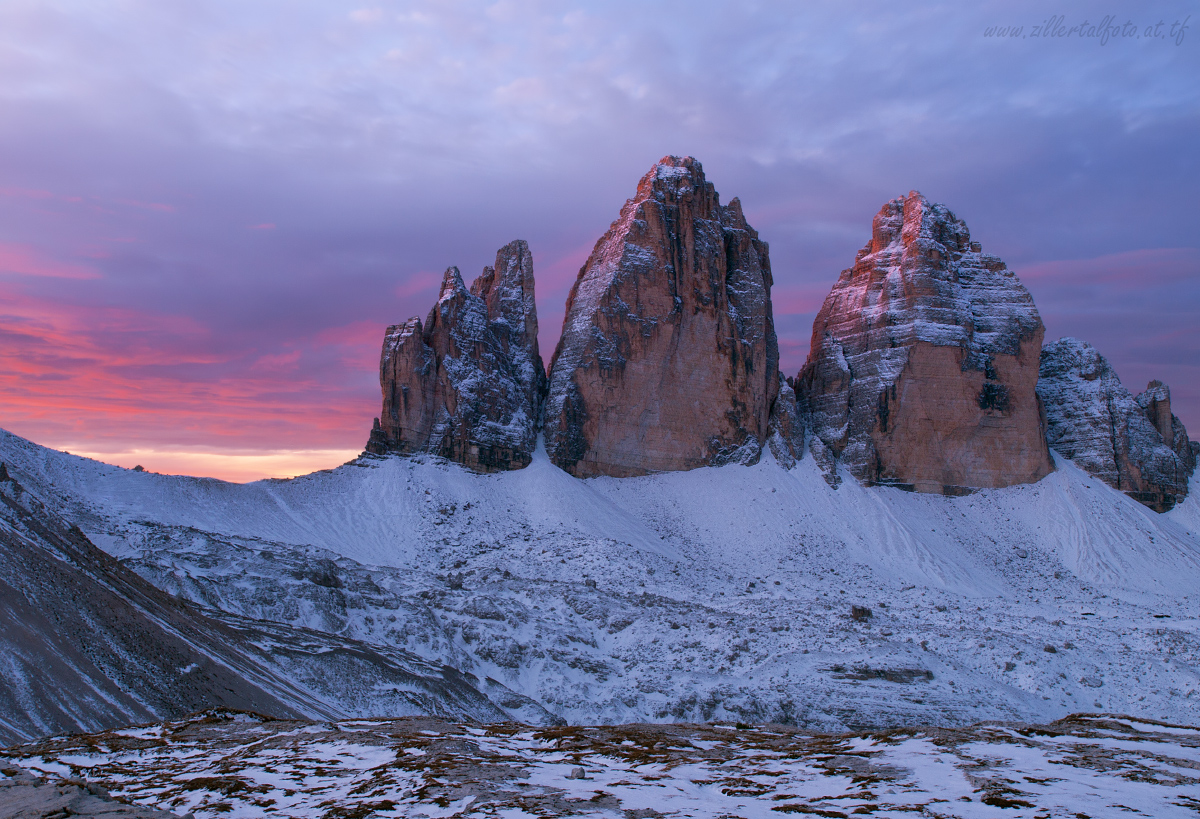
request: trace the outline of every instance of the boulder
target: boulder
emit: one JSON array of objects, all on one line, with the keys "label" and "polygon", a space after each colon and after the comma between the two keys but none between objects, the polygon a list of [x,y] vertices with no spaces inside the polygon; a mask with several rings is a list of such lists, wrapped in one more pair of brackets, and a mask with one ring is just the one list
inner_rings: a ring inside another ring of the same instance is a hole
[{"label": "boulder", "polygon": [[832,485],[839,484],[839,467],[865,484],[888,484],[919,491],[952,494],[1038,481],[1052,470],[1036,388],[1043,325],[1028,291],[998,257],[983,253],[980,244],[971,240],[966,224],[944,207],[914,192],[886,203],[874,218],[872,238],[857,256],[854,266],[843,271],[815,319],[810,354],[796,384],[802,412],[812,432],[810,444]]},{"label": "boulder", "polygon": [[446,270],[438,300],[424,324],[416,317],[386,330],[379,371],[384,406],[368,440],[367,451],[378,454],[427,452],[484,472],[521,468],[529,464],[535,447],[539,414],[546,387],[546,375],[538,348],[532,257],[525,241],[515,241],[498,250],[494,267],[486,267],[468,290],[457,268]]},{"label": "boulder", "polygon": [[650,169],[581,270],[568,300],[562,335],[553,359],[544,419],[547,450],[553,462],[575,476],[627,476],[757,460],[767,437],[773,405],[779,390],[778,351],[770,301],[771,273],[767,245],[747,223],[737,198],[724,206],[695,158],[665,157]]},{"label": "boulder", "polygon": [[1169,388],[1154,380],[1137,399],[1124,387],[1108,361],[1088,343],[1067,337],[1044,347],[1041,354],[1041,376],[1037,389],[1046,410],[1048,445],[1092,475],[1158,512],[1167,511],[1187,495],[1189,478],[1195,467],[1194,449],[1180,420],[1171,414]]}]

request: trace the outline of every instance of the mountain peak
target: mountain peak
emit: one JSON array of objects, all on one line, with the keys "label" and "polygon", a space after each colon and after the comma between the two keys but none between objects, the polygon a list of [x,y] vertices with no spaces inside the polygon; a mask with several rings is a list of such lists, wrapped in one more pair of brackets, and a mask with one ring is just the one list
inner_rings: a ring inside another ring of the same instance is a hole
[{"label": "mountain peak", "polygon": [[983,254],[964,223],[947,208],[914,191],[887,202],[873,218],[871,239],[857,255],[854,266],[843,271],[814,321],[811,352],[801,376],[801,396],[814,430],[814,451],[825,465],[831,481],[837,482],[836,462],[865,483],[900,484],[923,491],[953,493],[1036,481],[1051,471],[1036,394],[1037,358],[1044,330],[1030,294],[999,258]]},{"label": "mountain peak", "polygon": [[[779,394],[778,353],[770,300],[771,276],[767,245],[746,222],[739,205],[724,208],[696,159],[667,156],[641,178],[634,198],[628,200],[581,270],[569,297],[561,338],[552,363],[545,417],[546,446],[553,462],[576,476],[626,476],[756,460],[767,438],[771,414]],[[793,406],[779,411],[795,415]]]},{"label": "mountain peak", "polygon": [[1045,346],[1041,352],[1038,392],[1046,411],[1048,444],[1092,475],[1157,511],[1168,511],[1188,494],[1189,480],[1196,466],[1196,455],[1182,422],[1171,412],[1169,388],[1160,381],[1150,381],[1145,392],[1133,397],[1104,356],[1088,343],[1068,336]]}]

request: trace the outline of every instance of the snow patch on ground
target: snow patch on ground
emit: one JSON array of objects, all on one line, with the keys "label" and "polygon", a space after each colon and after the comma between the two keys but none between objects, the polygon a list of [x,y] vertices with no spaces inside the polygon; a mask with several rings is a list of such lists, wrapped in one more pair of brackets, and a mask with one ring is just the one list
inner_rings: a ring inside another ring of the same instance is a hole
[{"label": "snow patch on ground", "polygon": [[201,817],[295,817],[361,815],[408,817],[491,816],[691,817],[771,817],[786,813],[846,816],[868,813],[874,816],[1011,817],[1139,815],[1168,819],[1194,816],[1200,805],[1200,730],[1110,715],[1079,715],[1048,725],[978,725],[957,730],[911,729],[859,734],[808,734],[776,726],[755,729],[642,725],[534,730],[514,725],[480,728],[420,719],[315,724],[302,731],[295,722],[238,723],[219,712],[163,725],[158,732],[141,738],[122,732],[56,739],[0,753],[31,770],[97,782],[124,799]]}]

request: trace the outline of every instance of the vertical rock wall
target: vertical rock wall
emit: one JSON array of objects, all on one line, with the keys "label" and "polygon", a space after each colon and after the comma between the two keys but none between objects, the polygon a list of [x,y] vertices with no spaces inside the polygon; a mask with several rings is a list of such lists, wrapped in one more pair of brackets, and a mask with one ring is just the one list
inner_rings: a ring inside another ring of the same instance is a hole
[{"label": "vertical rock wall", "polygon": [[792,466],[808,444],[834,487],[846,473],[863,482],[949,494],[1037,481],[1052,470],[1047,443],[1107,482],[1161,512],[1184,496],[1200,450],[1171,411],[1169,388],[1156,381],[1134,399],[1091,346],[1068,338],[1041,349],[1044,328],[1030,294],[999,258],[987,255],[954,213],[914,192],[886,203],[873,220],[872,238],[835,284],[814,322],[811,353],[796,381],[781,379],[770,297],[772,278],[767,246],[747,222],[737,199],[724,206],[697,160],[667,156],[649,170],[581,270],[568,300],[562,335],[547,378],[538,350],[532,258],[524,241],[500,249],[495,263],[467,288],[456,267],[446,271],[437,303],[423,324],[418,317],[387,329],[379,367],[384,406],[366,448],[373,453],[431,453],[485,472],[527,466],[542,431],[551,461],[577,477],[636,475],[758,460],[765,445],[784,466]]},{"label": "vertical rock wall", "polygon": [[547,449],[553,462],[575,476],[625,476],[757,460],[767,437],[771,412],[779,387],[778,352],[770,301],[771,274],[767,246],[747,223],[737,198],[724,207],[697,160],[666,156],[649,171],[582,268],[568,300],[562,335],[552,363],[544,424]]},{"label": "vertical rock wall", "polygon": [[1148,383],[1146,390],[1136,396],[1135,400],[1159,433],[1165,443],[1176,455],[1182,468],[1190,478],[1197,464],[1197,444],[1189,439],[1187,431],[1179,418],[1172,413],[1170,388],[1159,380],[1153,380]]}]

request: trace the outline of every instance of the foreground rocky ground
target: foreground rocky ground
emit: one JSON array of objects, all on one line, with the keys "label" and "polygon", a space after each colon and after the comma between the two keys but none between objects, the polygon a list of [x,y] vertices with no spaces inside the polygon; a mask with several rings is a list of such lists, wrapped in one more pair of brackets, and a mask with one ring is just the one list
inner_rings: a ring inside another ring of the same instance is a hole
[{"label": "foreground rocky ground", "polygon": [[56,819],[73,816],[91,819],[172,819],[175,814],[111,798],[104,787],[71,777],[67,778],[55,775],[41,776],[17,765],[3,764],[0,768],[0,819]]},{"label": "foreground rocky ground", "polygon": [[[198,817],[559,817],[772,817],[787,813],[831,817],[1107,817],[1115,816],[1192,817],[1200,810],[1200,729],[1110,715],[1075,715],[1047,725],[985,724],[957,729],[909,728],[866,733],[811,734],[780,726],[634,725],[534,729],[520,724],[473,726],[419,718],[318,722],[271,720],[239,712],[213,711],[185,720],[95,734],[53,739],[0,752],[7,761],[46,776],[71,777],[129,801]],[[2,806],[11,789],[0,789],[0,816],[9,816]]]}]

